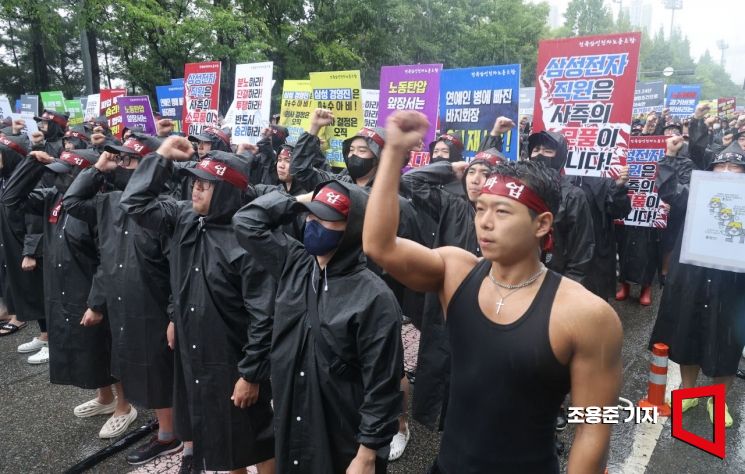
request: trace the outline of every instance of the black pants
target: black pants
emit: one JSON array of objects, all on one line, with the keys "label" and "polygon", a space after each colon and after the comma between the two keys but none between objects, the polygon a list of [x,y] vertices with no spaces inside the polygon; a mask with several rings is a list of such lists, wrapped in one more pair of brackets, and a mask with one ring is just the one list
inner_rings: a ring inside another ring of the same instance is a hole
[{"label": "black pants", "polygon": [[45,319],[39,319],[38,322],[39,328],[42,333],[46,333],[47,331],[47,324]]}]

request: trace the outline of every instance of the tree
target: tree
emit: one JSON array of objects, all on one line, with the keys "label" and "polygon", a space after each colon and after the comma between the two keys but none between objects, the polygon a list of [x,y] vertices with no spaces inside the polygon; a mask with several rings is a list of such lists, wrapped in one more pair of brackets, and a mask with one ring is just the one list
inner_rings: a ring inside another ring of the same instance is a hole
[{"label": "tree", "polygon": [[564,36],[581,36],[601,34],[607,33],[613,30],[614,22],[611,13],[604,4],[603,0],[573,0],[569,3],[565,14],[564,32]]}]

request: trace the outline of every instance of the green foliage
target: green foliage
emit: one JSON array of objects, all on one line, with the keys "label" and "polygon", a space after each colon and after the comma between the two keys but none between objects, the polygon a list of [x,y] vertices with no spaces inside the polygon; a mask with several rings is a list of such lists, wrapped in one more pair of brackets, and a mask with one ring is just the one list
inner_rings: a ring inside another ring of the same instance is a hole
[{"label": "green foliage", "polygon": [[[61,89],[68,98],[86,93],[82,74],[81,33],[86,31],[94,70],[94,89],[111,86],[113,80],[124,80],[131,93],[154,95],[155,86],[183,75],[184,63],[208,60],[222,61],[221,110],[226,111],[232,97],[235,66],[241,63],[269,60],[275,63],[275,99],[279,96],[283,79],[303,79],[312,71],[360,69],[364,87],[377,88],[381,65],[428,63],[442,63],[448,68],[515,63],[521,64],[524,86],[534,82],[538,42],[541,38],[632,31],[628,15],[621,15],[616,22],[602,0],[572,0],[567,8],[565,26],[551,32],[547,27],[548,4],[514,0],[242,0],[4,0],[0,4],[0,91],[14,98],[22,93]],[[696,64],[690,56],[689,42],[678,32],[668,40],[660,32],[652,37],[645,35],[642,44],[641,71],[660,70],[666,66],[695,72],[697,76],[673,76],[674,81],[704,83],[704,96],[734,95],[739,90],[719,66],[707,56]]]}]

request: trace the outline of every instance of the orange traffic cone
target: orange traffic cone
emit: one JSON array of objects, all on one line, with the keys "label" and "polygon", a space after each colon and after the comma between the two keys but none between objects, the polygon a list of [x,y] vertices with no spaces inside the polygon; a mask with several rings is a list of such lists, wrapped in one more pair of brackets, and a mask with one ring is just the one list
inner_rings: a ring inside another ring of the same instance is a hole
[{"label": "orange traffic cone", "polygon": [[648,394],[646,398],[639,401],[638,406],[643,407],[656,407],[659,416],[669,417],[671,414],[671,406],[665,402],[664,398],[666,385],[669,346],[662,343],[657,343],[653,345],[648,384]]}]

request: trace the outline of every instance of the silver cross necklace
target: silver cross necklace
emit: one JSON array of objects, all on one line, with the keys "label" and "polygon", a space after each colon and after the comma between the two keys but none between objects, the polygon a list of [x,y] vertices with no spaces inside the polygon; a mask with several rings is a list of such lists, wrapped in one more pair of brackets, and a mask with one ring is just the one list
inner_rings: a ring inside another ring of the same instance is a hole
[{"label": "silver cross necklace", "polygon": [[[495,279],[490,270],[489,273],[489,277],[491,281],[495,286],[500,299],[496,304],[496,313],[499,315],[503,306],[505,305],[504,301],[510,296],[521,289],[529,286],[535,282],[546,270],[546,266],[541,263],[538,271],[523,282],[512,285],[499,282]],[[503,288],[512,290],[504,296],[498,288]]]}]

